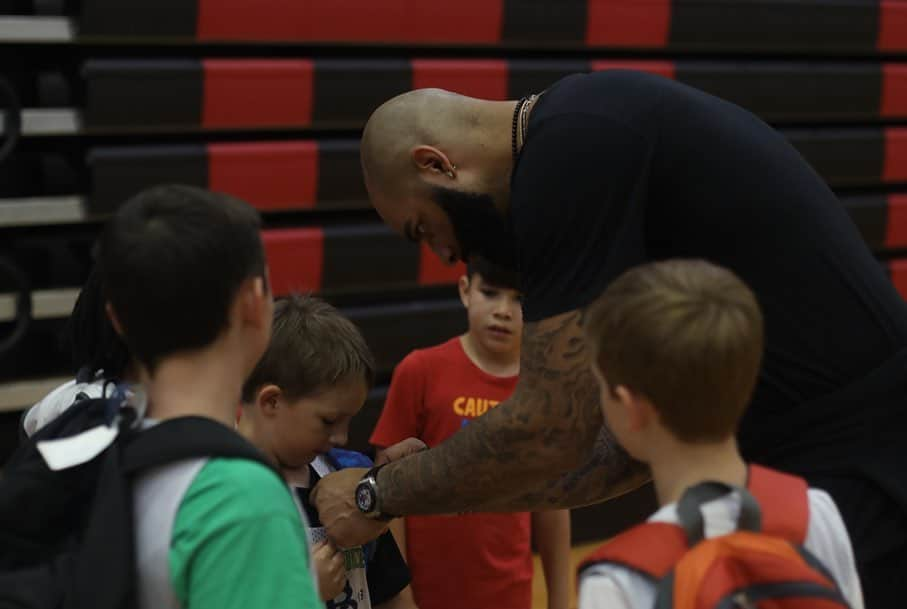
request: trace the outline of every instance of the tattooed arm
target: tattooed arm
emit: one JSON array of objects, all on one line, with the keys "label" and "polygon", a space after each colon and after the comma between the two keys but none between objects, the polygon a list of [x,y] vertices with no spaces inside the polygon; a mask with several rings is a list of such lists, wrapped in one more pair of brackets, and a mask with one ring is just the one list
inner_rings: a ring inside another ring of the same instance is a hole
[{"label": "tattooed arm", "polygon": [[583,311],[574,311],[524,326],[520,380],[512,396],[437,447],[389,465],[380,471],[378,483],[384,510],[394,514],[446,513],[471,510],[511,511],[587,505],[624,492],[644,482],[647,474],[615,443],[613,437],[603,426],[596,382],[589,369],[582,331]]}]

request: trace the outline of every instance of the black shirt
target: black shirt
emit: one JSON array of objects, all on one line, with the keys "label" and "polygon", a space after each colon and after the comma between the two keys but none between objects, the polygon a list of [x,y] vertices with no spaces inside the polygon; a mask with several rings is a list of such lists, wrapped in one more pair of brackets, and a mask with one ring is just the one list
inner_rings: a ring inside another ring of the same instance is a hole
[{"label": "black shirt", "polygon": [[[390,531],[383,533],[375,542],[365,547],[367,582],[370,600],[373,607],[392,599],[411,583],[411,574]],[[305,511],[311,528],[323,526],[314,507],[309,500],[310,491],[321,478],[310,464],[310,488],[296,487],[297,495]],[[329,601],[326,607],[331,608],[333,604]]]},{"label": "black shirt", "polygon": [[627,71],[610,71],[566,77],[542,95],[530,116],[527,141],[513,175],[511,206],[523,284],[525,320],[535,321],[589,305],[615,277],[637,263],[672,257],[701,257],[731,269],[752,287],[765,314],[766,359],[752,408],[758,412],[781,413],[831,393],[877,368],[907,345],[907,308],[832,191],[784,138],[748,111],[692,88],[657,76]]},{"label": "black shirt", "polygon": [[759,382],[738,436],[745,458],[805,474],[856,475],[886,489],[886,493],[907,507],[907,476],[901,467],[907,424],[907,307],[862,239],[837,197],[784,137],[746,110],[688,86],[656,76],[626,70],[565,77],[541,96],[530,116],[527,139],[512,176],[511,211],[524,297],[524,319],[532,322],[589,305],[622,271],[643,262],[674,257],[703,258],[731,269],[753,289],[764,313],[766,346]]}]

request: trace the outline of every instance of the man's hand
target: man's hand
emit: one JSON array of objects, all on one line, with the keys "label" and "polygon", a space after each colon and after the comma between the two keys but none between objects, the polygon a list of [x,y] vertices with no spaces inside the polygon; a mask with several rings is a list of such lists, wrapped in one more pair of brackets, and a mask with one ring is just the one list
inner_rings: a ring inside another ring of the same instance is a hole
[{"label": "man's hand", "polygon": [[385,449],[378,450],[374,465],[379,466],[390,462],[399,460],[410,455],[428,449],[427,445],[420,439],[413,437],[409,437]]},{"label": "man's hand", "polygon": [[329,536],[340,548],[362,545],[377,538],[387,529],[388,523],[368,518],[359,510],[355,502],[355,490],[357,485],[368,470],[364,468],[348,468],[328,475],[321,479],[313,489],[310,498],[319,513],[319,517]]}]

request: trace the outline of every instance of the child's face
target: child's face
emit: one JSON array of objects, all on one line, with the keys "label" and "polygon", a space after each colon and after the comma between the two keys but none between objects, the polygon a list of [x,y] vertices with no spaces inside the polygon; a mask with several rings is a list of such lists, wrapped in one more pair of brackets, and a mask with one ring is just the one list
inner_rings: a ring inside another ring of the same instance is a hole
[{"label": "child's face", "polygon": [[460,291],[461,299],[468,312],[469,332],[479,341],[483,348],[494,353],[511,353],[519,351],[523,324],[520,292],[514,289],[499,287],[484,281],[481,275],[473,274],[471,278],[462,277],[460,283]]},{"label": "child's face", "polygon": [[304,468],[318,456],[347,443],[350,420],[361,408],[367,396],[367,387],[363,378],[347,378],[333,386],[322,389],[314,394],[289,402],[279,397],[274,416],[270,418],[269,430],[271,451],[282,469],[293,471]]}]

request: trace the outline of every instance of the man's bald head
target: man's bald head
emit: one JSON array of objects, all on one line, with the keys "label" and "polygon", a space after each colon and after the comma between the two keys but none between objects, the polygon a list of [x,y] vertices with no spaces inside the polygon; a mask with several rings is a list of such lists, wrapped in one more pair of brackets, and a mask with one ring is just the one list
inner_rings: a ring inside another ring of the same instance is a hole
[{"label": "man's bald head", "polygon": [[444,261],[467,260],[471,254],[478,254],[503,265],[509,264],[510,242],[509,228],[501,211],[509,198],[509,179],[512,166],[511,143],[511,125],[515,102],[499,102],[480,100],[438,89],[421,89],[400,95],[381,105],[370,117],[361,140],[361,162],[371,203],[388,226],[411,240],[427,243]]},{"label": "man's bald head", "polygon": [[478,126],[476,106],[481,101],[440,89],[419,89],[396,96],[383,104],[370,116],[363,133],[360,151],[362,165],[369,191],[393,194],[408,188],[417,174],[417,168],[411,155],[413,148],[420,145],[449,149],[457,139],[467,135],[468,128]]}]

